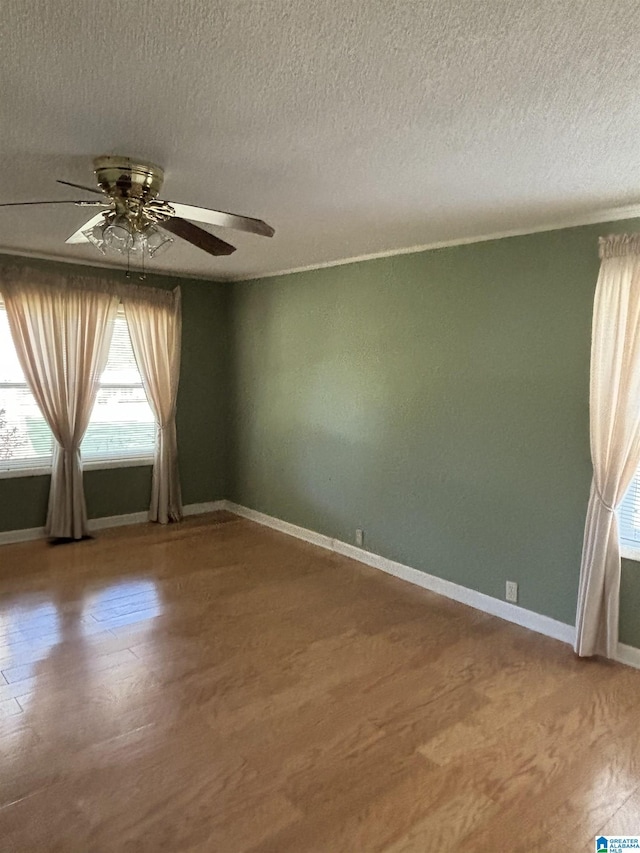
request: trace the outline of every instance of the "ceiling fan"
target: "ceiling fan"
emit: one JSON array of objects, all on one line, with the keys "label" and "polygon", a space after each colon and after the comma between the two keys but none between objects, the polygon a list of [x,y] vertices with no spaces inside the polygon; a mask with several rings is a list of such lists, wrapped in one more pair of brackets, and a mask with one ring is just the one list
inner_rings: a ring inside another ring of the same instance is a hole
[{"label": "ceiling fan", "polygon": [[91,243],[103,254],[111,251],[127,256],[131,253],[144,256],[145,252],[151,257],[169,248],[173,242],[172,234],[215,256],[228,255],[235,251],[235,247],[193,223],[198,222],[234,229],[269,237],[273,237],[274,229],[260,219],[158,199],[164,178],[164,170],[157,165],[120,156],[103,155],[94,159],[94,169],[98,188],[85,186],[62,180],[57,182],[104,197],[100,200],[66,200],[0,203],[0,207],[45,204],[73,204],[84,207],[98,207],[102,209],[66,240],[67,244]]}]

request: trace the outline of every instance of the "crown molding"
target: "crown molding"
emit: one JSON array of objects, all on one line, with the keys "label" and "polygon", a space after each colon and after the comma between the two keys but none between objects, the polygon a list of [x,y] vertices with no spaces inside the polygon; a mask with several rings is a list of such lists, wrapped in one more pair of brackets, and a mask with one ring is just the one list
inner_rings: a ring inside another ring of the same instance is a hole
[{"label": "crown molding", "polygon": [[284,269],[279,271],[247,276],[229,276],[226,280],[232,282],[252,281],[327,268],[407,254],[414,254],[432,250],[471,244],[583,226],[629,219],[640,218],[640,203],[621,207],[601,210],[588,214],[578,215],[552,223],[479,235],[422,244],[409,247],[393,249],[303,266]]},{"label": "crown molding", "polygon": [[[277,271],[239,275],[218,273],[210,276],[166,269],[158,269],[148,270],[146,275],[200,281],[219,284],[259,280],[385,258],[502,239],[628,219],[640,218],[640,203],[595,211],[591,213],[581,214],[551,223],[478,235],[433,242],[375,252],[306,265],[281,269]],[[126,271],[123,266],[106,263],[98,259],[89,261],[85,259],[44,252],[0,246],[0,254],[17,257],[44,260],[65,264],[71,264],[114,271]]]}]

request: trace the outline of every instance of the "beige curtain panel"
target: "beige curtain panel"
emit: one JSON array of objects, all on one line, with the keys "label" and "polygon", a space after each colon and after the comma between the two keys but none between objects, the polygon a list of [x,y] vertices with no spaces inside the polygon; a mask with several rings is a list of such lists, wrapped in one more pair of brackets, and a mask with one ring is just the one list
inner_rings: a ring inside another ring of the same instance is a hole
[{"label": "beige curtain panel", "polygon": [[620,582],[620,551],[616,512],[640,463],[640,234],[613,236],[600,241],[601,266],[596,288],[592,330],[590,394],[590,426],[593,475],[585,528],[578,599],[575,651],[580,655],[604,654],[613,658],[617,650]]},{"label": "beige curtain panel", "polygon": [[37,273],[4,276],[0,284],[13,340],[25,378],[55,438],[55,443],[46,530],[49,537],[79,539],[87,534],[87,517],[83,486],[80,444],[87,428],[97,393],[99,378],[106,364],[119,297],[103,290],[86,289],[89,283],[82,280],[48,274],[44,280]]},{"label": "beige curtain panel", "polygon": [[153,471],[150,519],[164,524],[170,521],[179,521],[182,517],[181,489],[179,475],[176,424],[176,410],[180,365],[181,335],[181,306],[180,289],[175,289],[171,302],[150,302],[125,296],[123,301],[133,349],[148,400],[157,422],[157,433]]}]

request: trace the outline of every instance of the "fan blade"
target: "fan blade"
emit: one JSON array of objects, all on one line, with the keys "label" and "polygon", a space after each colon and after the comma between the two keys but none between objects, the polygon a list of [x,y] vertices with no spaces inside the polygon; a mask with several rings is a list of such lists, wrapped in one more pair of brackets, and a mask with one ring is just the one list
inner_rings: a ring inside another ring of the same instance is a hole
[{"label": "fan blade", "polygon": [[64,185],[84,190],[91,193],[103,195],[103,191],[94,187],[88,187],[71,182],[59,179],[57,179],[57,182]]},{"label": "fan blade", "polygon": [[274,229],[262,220],[221,211],[213,210],[169,201],[168,203],[174,208],[176,216],[198,222],[235,229],[269,237],[274,235]]},{"label": "fan blade", "polygon": [[0,207],[11,206],[41,205],[42,204],[72,204],[78,206],[105,206],[107,202],[80,200],[45,200],[43,201],[13,202],[11,203],[0,203]]},{"label": "fan blade", "polygon": [[234,246],[218,238],[209,232],[194,225],[186,220],[177,217],[174,217],[158,223],[161,228],[170,232],[212,255],[218,256],[231,254],[236,250]]},{"label": "fan blade", "polygon": [[84,224],[65,241],[68,244],[77,244],[89,242],[82,232],[97,225],[103,218],[103,212],[97,214]]}]

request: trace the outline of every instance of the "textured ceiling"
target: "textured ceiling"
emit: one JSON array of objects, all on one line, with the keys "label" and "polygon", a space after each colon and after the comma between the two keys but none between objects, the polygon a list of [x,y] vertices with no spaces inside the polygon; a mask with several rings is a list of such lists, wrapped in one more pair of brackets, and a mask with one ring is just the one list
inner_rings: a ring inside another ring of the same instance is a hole
[{"label": "textured ceiling", "polygon": [[[1,46],[0,201],[76,197],[78,192],[54,184],[54,177],[90,184],[92,155],[116,153],[153,160],[166,167],[165,198],[262,217],[277,229],[274,240],[210,228],[238,245],[234,256],[215,259],[183,243],[152,264],[154,268],[213,278],[246,277],[394,249],[580,219],[603,209],[640,202],[640,32],[637,0],[293,0],[176,0],[108,0],[3,0],[0,28]],[[63,242],[92,212],[68,207],[0,209],[0,249],[93,262],[102,259],[91,247],[66,247]]]}]

